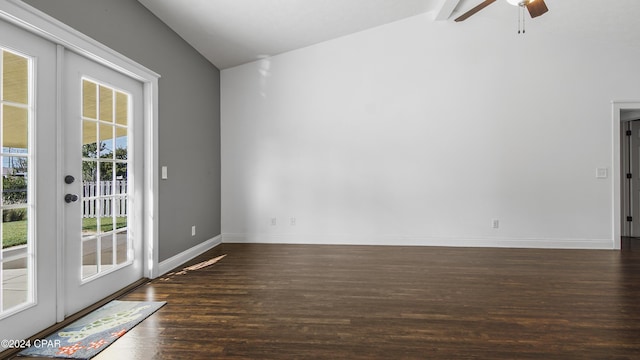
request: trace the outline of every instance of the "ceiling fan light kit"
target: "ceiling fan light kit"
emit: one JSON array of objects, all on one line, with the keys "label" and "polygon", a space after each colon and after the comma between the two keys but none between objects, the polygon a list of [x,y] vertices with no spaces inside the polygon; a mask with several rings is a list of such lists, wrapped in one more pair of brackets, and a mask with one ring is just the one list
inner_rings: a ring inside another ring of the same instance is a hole
[{"label": "ceiling fan light kit", "polygon": [[[544,1],[545,0],[505,0],[511,5],[519,7],[518,18],[518,33],[525,33],[525,16],[524,9],[526,8],[530,14],[531,18],[535,18],[549,11]],[[460,22],[465,20],[496,1],[497,0],[485,0],[476,6],[455,19],[456,22]]]}]

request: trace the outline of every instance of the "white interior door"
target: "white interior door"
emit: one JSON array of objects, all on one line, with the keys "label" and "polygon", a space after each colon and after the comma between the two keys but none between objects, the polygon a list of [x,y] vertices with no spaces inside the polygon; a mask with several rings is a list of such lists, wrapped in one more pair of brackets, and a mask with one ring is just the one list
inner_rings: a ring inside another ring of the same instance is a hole
[{"label": "white interior door", "polygon": [[631,198],[630,200],[631,210],[629,215],[632,220],[629,222],[631,230],[629,236],[640,237],[640,121],[637,120],[628,122],[631,132],[629,147],[630,151],[629,156],[629,161],[630,167],[628,171],[631,175],[631,179],[629,179]]},{"label": "white interior door", "polygon": [[142,148],[143,86],[140,82],[68,50],[64,57],[64,91],[63,124],[65,184],[64,238],[65,244],[65,314],[69,315],[121,289],[143,277],[143,236],[142,232],[143,188]]},{"label": "white interior door", "polygon": [[[56,106],[56,70],[56,45],[0,19],[0,160],[2,164],[2,196],[0,203],[2,218],[0,235],[2,239],[2,249],[0,257],[0,339],[5,340],[26,338],[56,322],[57,210]],[[3,341],[0,351],[12,345]]]}]

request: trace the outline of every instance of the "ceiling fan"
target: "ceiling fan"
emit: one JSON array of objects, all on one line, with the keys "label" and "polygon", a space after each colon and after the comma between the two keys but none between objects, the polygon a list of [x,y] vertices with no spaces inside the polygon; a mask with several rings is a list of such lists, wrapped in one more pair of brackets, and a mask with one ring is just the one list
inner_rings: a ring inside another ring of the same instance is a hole
[{"label": "ceiling fan", "polygon": [[[544,1],[545,0],[507,0],[507,2],[515,6],[519,6],[523,9],[526,7],[531,17],[534,18],[546,13],[548,9]],[[465,20],[496,1],[497,0],[486,0],[481,3],[455,19],[456,22],[464,21]]]}]

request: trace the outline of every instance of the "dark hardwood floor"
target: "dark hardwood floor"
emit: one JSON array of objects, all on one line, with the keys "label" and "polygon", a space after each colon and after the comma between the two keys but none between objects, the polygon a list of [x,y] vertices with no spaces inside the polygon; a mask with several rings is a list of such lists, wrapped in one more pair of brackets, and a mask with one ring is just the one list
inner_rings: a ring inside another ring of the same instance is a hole
[{"label": "dark hardwood floor", "polygon": [[214,265],[195,271],[158,278],[120,298],[126,300],[164,300],[169,303],[102,352],[94,359],[640,359],[640,253],[632,251],[554,250],[467,248],[224,244],[195,259],[189,265],[223,254],[228,255]]}]

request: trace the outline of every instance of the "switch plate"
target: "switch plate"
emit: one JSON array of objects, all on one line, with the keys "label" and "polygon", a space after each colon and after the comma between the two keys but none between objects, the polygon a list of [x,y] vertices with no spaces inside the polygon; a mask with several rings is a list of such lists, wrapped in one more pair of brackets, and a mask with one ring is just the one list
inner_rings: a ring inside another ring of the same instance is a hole
[{"label": "switch plate", "polygon": [[167,166],[162,166],[161,171],[161,178],[164,179],[168,179],[167,170]]},{"label": "switch plate", "polygon": [[191,229],[191,235],[194,236],[196,235],[196,227],[194,224]]},{"label": "switch plate", "polygon": [[608,178],[608,168],[597,168],[596,171],[596,178],[600,179],[604,179]]}]

